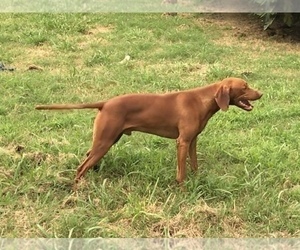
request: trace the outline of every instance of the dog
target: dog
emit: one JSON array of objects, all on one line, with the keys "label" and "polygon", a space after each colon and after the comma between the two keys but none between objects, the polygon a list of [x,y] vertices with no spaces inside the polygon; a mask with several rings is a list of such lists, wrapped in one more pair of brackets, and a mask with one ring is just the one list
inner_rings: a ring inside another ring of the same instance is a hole
[{"label": "dog", "polygon": [[219,110],[226,111],[230,105],[234,105],[246,111],[250,111],[254,108],[250,102],[262,98],[262,93],[257,90],[250,88],[244,79],[230,77],[209,85],[188,90],[173,92],[162,94],[128,94],[115,97],[106,101],[102,101],[93,103],[73,104],[63,104],[41,105],[35,107],[39,110],[83,109],[97,109],[99,110],[94,121],[92,146],[88,153],[86,158],[78,168],[76,174],[74,187],[90,168],[96,165],[99,160],[107,153],[111,146],[117,142],[123,134],[130,135],[134,131],[138,131],[172,139],[176,139],[177,145],[177,174],[176,179],[179,184],[182,184],[186,176],[186,161],[188,154],[191,161],[191,169],[196,172],[198,168],[196,150],[197,136],[202,132],[210,118]]}]

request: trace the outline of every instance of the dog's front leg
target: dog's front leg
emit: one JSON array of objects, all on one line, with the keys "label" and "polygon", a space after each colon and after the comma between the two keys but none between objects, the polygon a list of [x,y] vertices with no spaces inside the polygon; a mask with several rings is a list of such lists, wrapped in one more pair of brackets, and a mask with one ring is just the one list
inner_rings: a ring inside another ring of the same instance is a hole
[{"label": "dog's front leg", "polygon": [[179,184],[181,184],[184,180],[186,176],[186,162],[187,156],[189,149],[190,145],[190,141],[188,141],[180,137],[179,137],[176,142],[177,142],[177,164],[178,162],[177,169],[177,175],[176,179]]}]

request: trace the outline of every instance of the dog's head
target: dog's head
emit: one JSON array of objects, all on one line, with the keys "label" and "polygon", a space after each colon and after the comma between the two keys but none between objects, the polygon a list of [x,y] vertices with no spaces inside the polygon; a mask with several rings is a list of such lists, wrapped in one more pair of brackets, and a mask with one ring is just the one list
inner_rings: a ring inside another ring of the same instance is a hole
[{"label": "dog's head", "polygon": [[242,79],[238,78],[226,78],[219,83],[219,87],[215,95],[215,100],[221,110],[226,111],[230,105],[234,105],[246,111],[252,111],[253,107],[250,101],[258,100],[262,97],[262,93],[256,90],[249,87],[246,81]]}]

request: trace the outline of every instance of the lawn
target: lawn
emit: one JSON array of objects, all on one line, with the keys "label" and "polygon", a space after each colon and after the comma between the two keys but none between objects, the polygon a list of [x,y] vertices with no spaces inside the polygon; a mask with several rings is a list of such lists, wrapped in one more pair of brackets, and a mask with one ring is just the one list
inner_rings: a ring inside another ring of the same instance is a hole
[{"label": "lawn", "polygon": [[[158,14],[0,14],[0,61],[10,67],[15,67],[15,71],[0,71],[0,237],[82,237],[86,238],[103,237],[300,237],[300,160],[299,156],[300,116],[299,88],[300,70],[300,44],[260,34],[260,30],[251,34],[251,28],[245,27],[248,18],[255,23],[255,17],[244,16],[241,21],[232,22],[215,18],[210,15],[188,14],[169,16]],[[71,189],[76,170],[91,145],[92,126],[96,111],[92,110],[62,111],[38,111],[34,109],[36,104],[91,102],[108,99],[120,94],[150,92],[161,93],[192,88],[217,81],[228,76],[242,77],[253,87],[265,93],[262,99],[254,103],[253,112],[245,112],[233,106],[226,112],[218,112],[209,122],[205,130],[198,138],[197,148],[199,171],[195,175],[189,171],[184,192],[176,183],[176,141],[140,133],[125,136],[114,146],[94,170],[89,171],[75,194]],[[129,54],[130,60],[122,61]],[[38,69],[29,70],[35,64]]]}]

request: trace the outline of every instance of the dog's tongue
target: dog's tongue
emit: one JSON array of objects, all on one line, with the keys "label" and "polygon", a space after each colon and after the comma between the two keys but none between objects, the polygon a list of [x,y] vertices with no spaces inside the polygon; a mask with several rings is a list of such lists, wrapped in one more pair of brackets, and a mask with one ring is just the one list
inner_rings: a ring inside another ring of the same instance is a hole
[{"label": "dog's tongue", "polygon": [[240,101],[240,102],[245,110],[251,111],[253,108],[252,104],[247,100],[242,100],[244,101]]},{"label": "dog's tongue", "polygon": [[245,107],[249,110],[252,110],[253,109],[253,105],[248,101],[246,101],[246,103],[247,107]]},{"label": "dog's tongue", "polygon": [[250,111],[254,108],[252,107],[254,106],[250,105],[245,108]]}]

